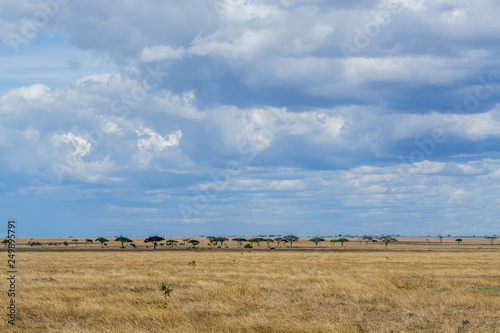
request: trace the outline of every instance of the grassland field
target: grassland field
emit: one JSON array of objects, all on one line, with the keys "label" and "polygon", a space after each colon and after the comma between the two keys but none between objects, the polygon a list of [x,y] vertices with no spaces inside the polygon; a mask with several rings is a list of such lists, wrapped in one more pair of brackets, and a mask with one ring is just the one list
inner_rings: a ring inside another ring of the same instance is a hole
[{"label": "grassland field", "polygon": [[[0,332],[284,332],[500,332],[500,241],[492,246],[486,239],[465,237],[460,245],[452,238],[444,238],[442,246],[437,238],[418,238],[402,237],[387,246],[377,243],[360,243],[352,239],[343,246],[326,241],[316,246],[305,237],[291,247],[271,243],[272,250],[264,242],[252,249],[244,249],[235,242],[229,241],[226,247],[207,246],[207,239],[194,237],[202,243],[194,250],[190,245],[160,246],[154,251],[152,245],[143,242],[144,238],[132,238],[137,247],[120,248],[121,244],[109,236],[109,245],[103,249],[98,243],[84,245],[85,237],[44,239],[18,239],[16,243],[16,326],[7,323],[8,288],[7,271],[7,249],[0,245],[5,267],[2,280]],[[166,297],[158,288],[161,282],[171,284],[173,291]],[[40,241],[42,246],[27,246],[28,241]],[[45,245],[67,241],[70,245]],[[181,242],[183,238],[166,238]]]}]

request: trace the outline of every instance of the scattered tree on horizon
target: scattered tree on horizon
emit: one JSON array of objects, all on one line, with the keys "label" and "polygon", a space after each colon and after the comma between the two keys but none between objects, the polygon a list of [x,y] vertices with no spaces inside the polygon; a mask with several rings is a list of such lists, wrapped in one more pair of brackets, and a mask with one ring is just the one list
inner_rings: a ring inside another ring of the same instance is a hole
[{"label": "scattered tree on horizon", "polygon": [[439,235],[436,237],[440,239],[440,245],[442,245],[442,243],[444,236],[440,235]]},{"label": "scattered tree on horizon", "polygon": [[325,241],[324,238],[319,237],[316,237],[309,239],[309,241],[314,242],[317,247],[319,242],[323,242]]},{"label": "scattered tree on horizon", "polygon": [[100,237],[95,240],[95,241],[100,243],[102,248],[103,245],[107,245],[105,243],[109,241],[108,239],[101,237]]},{"label": "scattered tree on horizon", "polygon": [[91,239],[86,239],[85,244],[86,247],[87,243],[93,243],[93,240]]},{"label": "scattered tree on horizon", "polygon": [[190,238],[186,238],[181,240],[183,241],[182,245],[184,245],[189,242]]},{"label": "scattered tree on horizon", "polygon": [[349,242],[349,239],[345,238],[340,238],[335,241],[341,243],[342,247],[345,242]]},{"label": "scattered tree on horizon", "polygon": [[179,242],[175,240],[167,240],[165,243],[165,245],[169,245],[169,246],[173,247],[174,244]]},{"label": "scattered tree on horizon", "polygon": [[362,237],[362,240],[365,240],[367,245],[368,245],[369,242],[373,240],[373,237],[369,236],[366,236],[366,235]]},{"label": "scattered tree on horizon", "polygon": [[79,245],[76,243],[80,240],[76,239],[72,239],[73,242],[77,245]]},{"label": "scattered tree on horizon", "polygon": [[1,243],[5,244],[4,245],[5,248],[9,242],[9,239],[4,239]]},{"label": "scattered tree on horizon", "polygon": [[278,246],[281,244],[279,243],[283,241],[283,238],[282,237],[278,237],[274,239],[276,241]]},{"label": "scattered tree on horizon", "polygon": [[205,237],[209,240],[209,244],[212,245],[215,245],[213,244],[214,242],[216,247],[217,244],[219,242],[215,239],[218,237],[210,236]]},{"label": "scattered tree on horizon", "polygon": [[290,247],[292,247],[293,243],[293,242],[297,242],[299,239],[300,238],[294,235],[288,235],[284,237],[283,238],[284,241],[290,242]]},{"label": "scattered tree on horizon", "polygon": [[194,247],[200,243],[198,240],[193,240],[195,239],[191,240],[187,243],[191,243],[193,246],[193,248],[196,248]]},{"label": "scattered tree on horizon", "polygon": [[248,241],[244,238],[233,238],[232,241],[234,241],[238,243],[238,245],[243,246],[243,244],[241,243]]},{"label": "scattered tree on horizon", "polygon": [[274,242],[274,240],[270,238],[264,238],[263,241],[267,243],[268,246],[270,246],[270,243],[273,242]]},{"label": "scattered tree on horizon", "polygon": [[382,242],[383,243],[387,246],[390,242],[397,242],[397,239],[389,236],[382,236],[384,237],[379,237],[379,238]]},{"label": "scattered tree on horizon", "polygon": [[258,244],[258,246],[260,246],[260,242],[264,242],[264,239],[259,237],[255,238],[252,238],[247,241],[251,243],[252,243],[252,246],[254,242]]},{"label": "scattered tree on horizon", "polygon": [[115,241],[116,241],[121,243],[121,247],[124,247],[124,243],[130,243],[134,242],[130,239],[126,237],[120,236],[115,239]]},{"label": "scattered tree on horizon", "polygon": [[455,240],[459,245],[460,243],[461,241],[462,243],[462,239],[458,238]]},{"label": "scattered tree on horizon", "polygon": [[497,238],[498,237],[493,236],[489,236],[484,238],[486,239],[490,242],[491,246],[493,246],[495,241]]},{"label": "scattered tree on horizon", "polygon": [[223,243],[229,240],[228,239],[227,237],[216,237],[216,241],[221,243],[221,246],[223,246]]},{"label": "scattered tree on horizon", "polygon": [[149,242],[153,243],[154,247],[154,249],[155,251],[159,241],[160,242],[164,240],[164,238],[162,237],[160,237],[156,235],[154,236],[149,237],[144,240],[145,243],[149,243]]}]

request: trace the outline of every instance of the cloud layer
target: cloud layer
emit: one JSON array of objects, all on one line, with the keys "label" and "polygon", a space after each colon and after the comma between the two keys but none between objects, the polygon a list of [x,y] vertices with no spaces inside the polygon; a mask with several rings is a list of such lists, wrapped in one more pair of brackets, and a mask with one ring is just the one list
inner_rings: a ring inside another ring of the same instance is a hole
[{"label": "cloud layer", "polygon": [[[118,6],[110,3],[52,0],[43,2],[4,2],[0,16],[0,33],[5,63],[17,64],[19,71],[12,71],[0,90],[0,190],[3,208],[10,207],[40,232],[59,202],[71,201],[56,218],[59,222],[70,217],[75,223],[62,229],[76,234],[90,218],[89,228],[124,234],[158,233],[187,234],[192,222],[200,233],[271,233],[330,234],[335,233],[498,234],[500,125],[498,38],[498,7],[494,1],[427,1],[423,0],[358,2],[225,0],[176,2],[130,1]],[[44,197],[53,202],[36,223],[32,214],[23,212],[22,202],[42,202]],[[29,76],[45,67],[62,74],[53,80],[48,73]]]}]

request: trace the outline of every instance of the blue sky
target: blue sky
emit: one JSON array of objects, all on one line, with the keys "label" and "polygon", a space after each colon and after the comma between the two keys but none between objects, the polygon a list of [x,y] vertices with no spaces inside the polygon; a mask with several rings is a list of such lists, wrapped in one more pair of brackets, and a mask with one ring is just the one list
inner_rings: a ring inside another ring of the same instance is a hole
[{"label": "blue sky", "polygon": [[500,235],[500,20],[500,5],[494,1],[428,0],[375,1],[277,0],[213,0],[104,2],[100,1],[44,0],[40,1],[0,1],[0,215],[4,221],[15,218],[24,237],[124,235],[129,236],[158,234],[167,236],[284,234],[313,235],[359,234],[452,235]]}]

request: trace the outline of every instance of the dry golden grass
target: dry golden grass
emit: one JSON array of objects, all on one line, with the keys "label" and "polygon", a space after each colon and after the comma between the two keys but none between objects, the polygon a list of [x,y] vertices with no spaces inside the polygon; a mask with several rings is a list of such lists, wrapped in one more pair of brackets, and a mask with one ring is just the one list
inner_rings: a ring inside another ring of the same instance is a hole
[{"label": "dry golden grass", "polygon": [[[94,250],[84,251],[58,251],[44,252],[28,249],[17,253],[18,275],[16,300],[18,321],[14,328],[6,323],[6,305],[0,327],[3,332],[280,332],[500,332],[500,250],[498,246],[475,249],[458,246],[440,247],[439,250],[412,251],[410,247],[388,245],[387,250],[379,245],[372,251],[351,243],[342,250],[323,251],[277,250],[272,251],[234,250],[139,251],[135,250],[109,251]],[[164,297],[158,288],[160,282],[172,283],[174,290],[164,305]],[[0,304],[8,304],[7,292],[0,294]],[[196,266],[188,265],[195,259]]]}]

